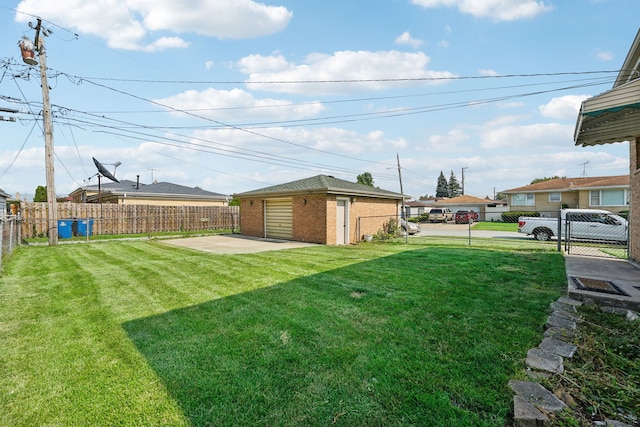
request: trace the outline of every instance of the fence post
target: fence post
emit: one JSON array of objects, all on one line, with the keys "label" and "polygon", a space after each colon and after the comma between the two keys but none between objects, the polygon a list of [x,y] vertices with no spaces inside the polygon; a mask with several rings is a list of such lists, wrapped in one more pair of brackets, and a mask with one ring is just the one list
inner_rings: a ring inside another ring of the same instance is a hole
[{"label": "fence post", "polygon": [[[560,210],[558,211],[557,232],[557,251],[561,253],[562,247],[562,239],[563,239],[561,231],[562,230],[561,225],[562,227],[562,211]],[[567,239],[565,237],[565,243]]]}]

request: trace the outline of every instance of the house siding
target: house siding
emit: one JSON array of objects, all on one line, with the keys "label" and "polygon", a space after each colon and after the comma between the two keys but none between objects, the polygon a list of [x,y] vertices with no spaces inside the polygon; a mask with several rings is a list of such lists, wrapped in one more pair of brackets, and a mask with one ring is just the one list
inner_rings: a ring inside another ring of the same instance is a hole
[{"label": "house siding", "polygon": [[[551,192],[545,192],[541,193],[535,193],[535,210],[543,212],[553,211],[557,211],[562,208],[562,204],[565,203],[565,199],[568,193],[561,192],[561,202],[550,202],[549,199]],[[553,193],[557,193],[557,191],[553,191]]]}]

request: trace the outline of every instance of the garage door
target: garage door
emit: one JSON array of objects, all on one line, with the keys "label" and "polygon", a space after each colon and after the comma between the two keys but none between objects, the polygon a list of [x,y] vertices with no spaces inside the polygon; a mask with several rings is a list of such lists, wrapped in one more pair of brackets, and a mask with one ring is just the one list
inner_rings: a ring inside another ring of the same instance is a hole
[{"label": "garage door", "polygon": [[275,199],[266,201],[265,212],[265,237],[269,238],[284,239],[291,240],[293,236],[292,229],[292,199],[288,198],[286,199]]}]

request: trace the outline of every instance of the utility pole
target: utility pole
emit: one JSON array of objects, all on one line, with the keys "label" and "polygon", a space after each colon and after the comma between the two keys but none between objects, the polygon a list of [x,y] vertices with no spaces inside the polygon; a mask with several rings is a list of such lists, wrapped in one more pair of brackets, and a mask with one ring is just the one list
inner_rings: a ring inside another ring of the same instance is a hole
[{"label": "utility pole", "polygon": [[464,174],[465,169],[468,169],[468,167],[462,167],[461,182],[462,195],[466,194],[465,193],[464,187],[464,183],[465,179]]},{"label": "utility pole", "polygon": [[[35,49],[39,55],[39,59],[41,83],[43,102],[43,115],[45,146],[45,157],[46,179],[48,210],[48,229],[49,245],[54,246],[58,244],[57,211],[57,202],[55,188],[54,159],[53,133],[49,95],[49,88],[46,73],[46,52],[43,35],[48,35],[46,30],[42,28],[41,19],[38,17],[36,26]],[[24,61],[31,65],[36,65],[32,62]]]}]

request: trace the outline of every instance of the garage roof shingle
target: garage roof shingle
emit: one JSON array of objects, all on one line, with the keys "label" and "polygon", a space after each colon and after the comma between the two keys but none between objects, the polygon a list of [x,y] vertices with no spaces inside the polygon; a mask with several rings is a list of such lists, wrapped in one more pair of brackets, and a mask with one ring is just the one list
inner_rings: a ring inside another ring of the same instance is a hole
[{"label": "garage roof shingle", "polygon": [[402,194],[366,185],[335,178],[327,175],[318,175],[312,177],[250,191],[237,194],[234,197],[241,198],[245,198],[259,196],[285,196],[298,194],[319,193],[364,196],[380,198],[402,199]]}]

